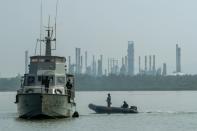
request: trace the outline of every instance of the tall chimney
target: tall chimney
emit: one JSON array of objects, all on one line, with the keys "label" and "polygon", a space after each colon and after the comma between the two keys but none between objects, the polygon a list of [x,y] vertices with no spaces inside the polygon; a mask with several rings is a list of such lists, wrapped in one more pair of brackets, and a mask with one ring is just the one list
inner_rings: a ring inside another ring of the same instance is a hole
[{"label": "tall chimney", "polygon": [[153,68],[152,69],[155,73],[156,69],[156,64],[155,59],[155,55],[153,55]]},{"label": "tall chimney", "polygon": [[26,49],[25,54],[25,74],[29,73],[28,72],[28,51]]},{"label": "tall chimney", "polygon": [[108,76],[110,73],[110,61],[108,57]]},{"label": "tall chimney", "polygon": [[145,56],[145,73],[147,70],[147,56]]},{"label": "tall chimney", "polygon": [[141,72],[141,57],[139,55],[139,75]]},{"label": "tall chimney", "polygon": [[181,72],[181,49],[178,45],[177,43],[176,45],[176,72]]},{"label": "tall chimney", "polygon": [[82,73],[83,65],[83,56],[80,56],[80,75]]},{"label": "tall chimney", "polygon": [[75,62],[76,66],[76,74],[80,74],[80,66],[81,62],[80,57],[81,56],[80,53],[80,48],[76,48],[76,64]]},{"label": "tall chimney", "polygon": [[85,51],[85,69],[87,73],[87,51]]},{"label": "tall chimney", "polygon": [[69,69],[68,70],[70,74],[71,72],[71,56],[69,56],[68,60],[69,64],[68,65]]},{"label": "tall chimney", "polygon": [[129,57],[125,56],[125,65],[127,74],[126,72],[127,75],[128,73],[128,58]]},{"label": "tall chimney", "polygon": [[152,67],[152,58],[150,54],[149,59],[149,71],[153,70],[151,69]]},{"label": "tall chimney", "polygon": [[95,56],[93,54],[93,71],[92,69],[93,76],[96,76],[96,65]]},{"label": "tall chimney", "polygon": [[163,70],[162,75],[165,76],[167,75],[167,67],[166,63],[163,63]]},{"label": "tall chimney", "polygon": [[103,55],[100,55],[101,67],[101,73],[103,76]]},{"label": "tall chimney", "polygon": [[124,57],[122,57],[122,67],[124,64]]}]

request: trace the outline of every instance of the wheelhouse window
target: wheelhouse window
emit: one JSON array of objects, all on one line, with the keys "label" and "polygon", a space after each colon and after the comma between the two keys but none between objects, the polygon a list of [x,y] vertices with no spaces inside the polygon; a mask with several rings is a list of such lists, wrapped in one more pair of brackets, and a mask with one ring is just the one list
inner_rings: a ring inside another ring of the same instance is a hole
[{"label": "wheelhouse window", "polygon": [[27,82],[29,86],[30,85],[36,84],[35,83],[35,77],[33,76],[28,76]]},{"label": "wheelhouse window", "polygon": [[46,60],[42,58],[41,59],[40,57],[39,62],[44,62]]},{"label": "wheelhouse window", "polygon": [[65,62],[65,59],[63,58],[56,58],[56,62],[60,62],[61,63]]},{"label": "wheelhouse window", "polygon": [[49,59],[45,59],[45,62],[51,62],[51,60]]},{"label": "wheelhouse window", "polygon": [[38,59],[37,58],[33,58],[32,57],[31,62],[38,62]]},{"label": "wheelhouse window", "polygon": [[42,76],[38,76],[38,82],[41,82],[42,80]]},{"label": "wheelhouse window", "polygon": [[49,80],[49,84],[52,85],[54,84],[54,76],[38,76],[38,82],[40,82],[43,86],[45,84],[46,80]]},{"label": "wheelhouse window", "polygon": [[56,84],[59,85],[64,85],[65,83],[65,77],[61,77],[63,76],[59,77],[61,76],[57,77],[56,80]]}]

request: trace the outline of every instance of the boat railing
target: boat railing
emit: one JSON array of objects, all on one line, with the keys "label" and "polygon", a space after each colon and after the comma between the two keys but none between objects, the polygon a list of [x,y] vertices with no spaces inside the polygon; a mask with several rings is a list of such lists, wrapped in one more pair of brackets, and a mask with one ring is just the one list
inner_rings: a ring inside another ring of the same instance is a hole
[{"label": "boat railing", "polygon": [[71,96],[71,98],[75,95],[74,91],[69,89],[61,88],[53,88],[37,87],[24,87],[26,88],[21,88],[18,90],[17,91],[18,94],[30,94],[34,93],[49,94],[55,94],[66,95]]}]

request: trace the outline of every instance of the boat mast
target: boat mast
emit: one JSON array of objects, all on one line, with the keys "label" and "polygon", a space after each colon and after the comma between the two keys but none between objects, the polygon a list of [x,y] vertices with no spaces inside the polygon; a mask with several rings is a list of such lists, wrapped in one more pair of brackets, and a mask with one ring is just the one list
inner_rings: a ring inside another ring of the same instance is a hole
[{"label": "boat mast", "polygon": [[47,37],[45,37],[46,43],[46,50],[45,55],[47,56],[51,56],[51,42],[50,31],[49,26],[47,30],[46,29],[47,33]]},{"label": "boat mast", "polygon": [[49,16],[49,21],[48,26],[46,32],[47,30],[47,37],[45,37],[46,45],[45,56],[51,56],[51,49],[52,51],[51,47],[51,43],[52,41],[56,41],[56,38],[52,38],[53,36],[53,29],[54,28],[50,27],[50,18]]},{"label": "boat mast", "polygon": [[42,8],[43,4],[42,6],[42,0],[41,0],[40,11],[40,57],[41,55],[42,51],[41,53],[42,49],[42,44],[41,46],[42,42],[41,39],[42,41],[42,33],[43,19],[43,6]]},{"label": "boat mast", "polygon": [[[56,50],[56,35],[57,25],[56,26],[57,19],[57,12],[58,4],[58,0],[56,2],[56,9],[55,20],[55,24],[54,29],[55,27],[54,31],[55,29],[55,34],[53,37],[53,27],[50,27],[50,15],[49,18],[48,23],[48,27],[45,28],[47,28],[46,32],[47,30],[47,35],[43,40],[42,37],[42,21],[43,23],[42,16],[43,18],[42,12],[43,14],[42,7],[42,0],[41,0],[40,15],[40,39],[37,40],[37,42],[40,41],[40,55],[41,57],[42,45],[41,47],[42,42],[45,42],[46,46],[45,47],[45,56],[51,56],[52,52],[51,54],[51,51],[54,50]],[[55,43],[55,48],[53,50],[52,48],[51,43],[53,40]],[[36,46],[35,53],[36,55],[37,44],[36,42]]]}]

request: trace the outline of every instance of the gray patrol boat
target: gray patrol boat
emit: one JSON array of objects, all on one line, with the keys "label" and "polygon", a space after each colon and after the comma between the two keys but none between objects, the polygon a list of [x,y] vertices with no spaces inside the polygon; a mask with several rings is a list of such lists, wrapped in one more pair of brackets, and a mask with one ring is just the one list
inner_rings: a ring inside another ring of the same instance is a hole
[{"label": "gray patrol boat", "polygon": [[51,43],[56,41],[56,38],[52,38],[53,31],[51,27],[47,27],[47,36],[43,40],[39,39],[45,44],[45,55],[39,55],[31,56],[30,59],[29,72],[22,77],[21,84],[21,89],[17,90],[16,101],[19,117],[24,118],[38,118],[42,117],[51,118],[70,117],[73,115],[75,108],[76,105],[74,101],[75,94],[74,83],[74,76],[70,74],[66,74],[66,65],[65,67],[66,58],[58,56],[52,56],[51,53],[52,47]]}]

